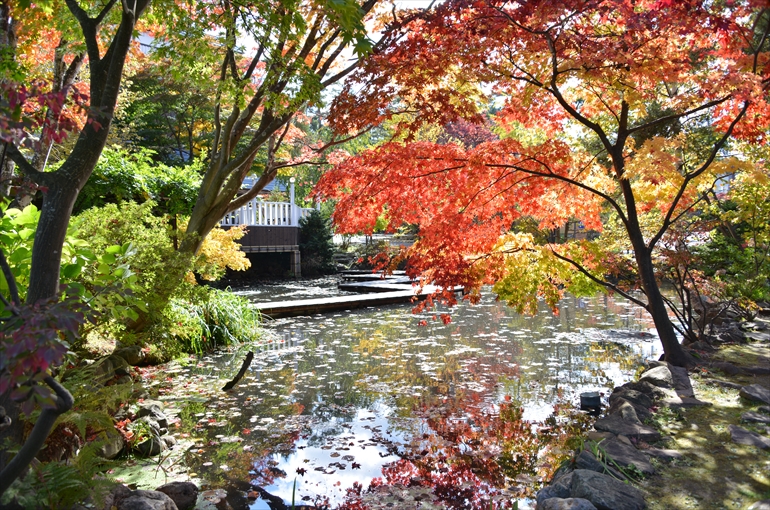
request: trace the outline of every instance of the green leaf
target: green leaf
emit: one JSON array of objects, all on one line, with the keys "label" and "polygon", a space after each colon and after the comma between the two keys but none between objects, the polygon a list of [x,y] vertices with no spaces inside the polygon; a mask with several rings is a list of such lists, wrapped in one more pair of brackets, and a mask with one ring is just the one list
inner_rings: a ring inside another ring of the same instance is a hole
[{"label": "green leaf", "polygon": [[124,253],[126,251],[119,245],[110,245],[112,246],[108,246],[105,250],[108,254],[118,254],[122,252]]},{"label": "green leaf", "polygon": [[35,229],[27,228],[23,228],[25,229],[20,230],[18,234],[21,239],[23,240],[27,240],[33,237],[35,233]]},{"label": "green leaf", "polygon": [[75,263],[70,264],[63,265],[61,272],[62,276],[68,279],[72,279],[76,277],[80,274],[82,270],[82,265]]},{"label": "green leaf", "polygon": [[98,258],[99,261],[105,264],[114,264],[116,260],[116,256],[111,253],[105,253],[105,254],[99,257]]},{"label": "green leaf", "polygon": [[8,261],[13,264],[19,264],[24,261],[25,261],[31,257],[31,252],[28,248],[21,246],[23,247],[17,247],[8,257]]},{"label": "green leaf", "polygon": [[85,297],[87,294],[86,289],[82,284],[75,282],[69,284],[68,288],[71,289],[71,292],[76,295],[81,297]]},{"label": "green leaf", "polygon": [[76,255],[77,255],[85,260],[89,261],[93,261],[97,258],[93,251],[86,249],[79,249],[76,251]]}]

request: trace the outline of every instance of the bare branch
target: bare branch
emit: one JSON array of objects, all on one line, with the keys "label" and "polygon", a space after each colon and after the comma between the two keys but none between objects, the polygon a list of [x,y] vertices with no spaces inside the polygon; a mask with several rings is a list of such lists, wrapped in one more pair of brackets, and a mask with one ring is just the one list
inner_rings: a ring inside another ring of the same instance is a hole
[{"label": "bare branch", "polygon": [[44,381],[54,392],[56,396],[54,408],[46,407],[40,413],[32,430],[23,445],[16,454],[0,473],[0,496],[4,493],[12,483],[27,467],[44,444],[58,417],[72,408],[74,400],[71,394],[51,376],[46,376]]},{"label": "bare branch", "polygon": [[[9,289],[10,299],[16,306],[20,306],[21,302],[15,278],[12,272],[2,249],[0,247],[0,268],[4,276]],[[3,300],[7,306],[9,304],[3,297]]]},{"label": "bare branch", "polygon": [[649,311],[648,304],[638,299],[616,286],[602,279],[598,278],[576,261],[573,260],[558,253],[551,248],[551,252],[558,258],[563,261],[568,263],[574,267],[580,272],[596,283],[618,293],[623,297]]}]

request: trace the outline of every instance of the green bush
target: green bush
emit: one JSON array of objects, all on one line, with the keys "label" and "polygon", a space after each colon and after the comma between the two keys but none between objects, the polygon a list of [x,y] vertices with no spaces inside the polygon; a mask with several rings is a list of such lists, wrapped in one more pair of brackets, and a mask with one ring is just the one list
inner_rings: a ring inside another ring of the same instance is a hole
[{"label": "green bush", "polygon": [[[95,252],[91,244],[80,239],[70,230],[63,245],[60,270],[60,284],[67,294],[86,305],[95,314],[94,318],[111,317],[119,320],[134,319],[138,316],[136,310],[145,310],[144,302],[136,299],[137,279],[128,265],[128,260],[134,252],[130,243],[117,244],[107,243]],[[0,204],[0,238],[7,260],[21,302],[25,301],[29,279],[34,236],[40,213],[34,205],[29,205],[23,210],[5,208],[6,204]],[[10,301],[10,286],[4,275],[0,272],[0,293]],[[0,300],[0,316],[7,316],[4,303]]]},{"label": "green bush", "polygon": [[731,182],[727,201],[713,203],[709,211],[719,227],[712,231],[707,242],[698,247],[696,251],[703,261],[702,267],[706,274],[725,284],[725,297],[736,300],[739,305],[750,308],[755,301],[770,301],[770,180],[765,176],[742,175]]},{"label": "green bush", "polygon": [[200,160],[188,166],[169,166],[152,160],[154,152],[147,149],[140,148],[131,152],[119,147],[107,147],[104,151],[92,175],[78,197],[74,210],[76,214],[93,207],[100,207],[110,203],[119,203],[127,201],[144,202],[148,200],[154,201],[154,207],[157,214],[189,214],[195,202],[200,184],[202,167]]},{"label": "green bush", "polygon": [[333,235],[330,228],[328,220],[318,211],[314,210],[310,215],[300,220],[300,247],[302,270],[302,274],[306,276],[313,276],[321,274],[330,274],[335,272]]},{"label": "green bush", "polygon": [[[183,283],[182,277],[191,267],[191,260],[174,249],[170,233],[170,229],[164,219],[153,215],[154,201],[148,201],[142,204],[127,202],[88,209],[73,219],[70,225],[70,234],[74,237],[89,240],[89,246],[94,253],[101,254],[106,252],[110,246],[117,245],[122,246],[130,244],[133,248],[126,258],[126,263],[136,277],[136,283],[133,289],[136,298],[148,312],[140,314],[142,323],[155,320],[157,315],[163,310],[169,297],[173,295]],[[90,276],[85,272],[86,279]]]}]

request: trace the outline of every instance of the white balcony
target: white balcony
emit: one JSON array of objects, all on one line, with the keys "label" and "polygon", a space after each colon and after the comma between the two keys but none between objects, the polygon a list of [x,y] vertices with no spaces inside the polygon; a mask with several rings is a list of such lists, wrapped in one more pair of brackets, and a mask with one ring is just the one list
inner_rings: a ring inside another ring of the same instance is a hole
[{"label": "white balcony", "polygon": [[313,209],[300,207],[295,204],[287,202],[265,202],[258,199],[253,199],[240,208],[226,215],[220,222],[220,226],[234,226],[238,225],[255,226],[272,226],[299,227],[299,220],[309,215]]}]

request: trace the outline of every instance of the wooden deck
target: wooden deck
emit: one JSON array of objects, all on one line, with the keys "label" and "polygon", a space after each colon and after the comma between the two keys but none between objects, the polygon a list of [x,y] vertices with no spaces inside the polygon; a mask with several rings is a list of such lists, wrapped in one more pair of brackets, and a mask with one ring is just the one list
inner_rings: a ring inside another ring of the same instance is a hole
[{"label": "wooden deck", "polygon": [[[415,303],[420,300],[424,300],[426,296],[436,291],[437,287],[431,285],[425,286],[420,294],[416,294],[418,288],[413,286],[411,280],[404,275],[393,275],[383,278],[379,274],[365,273],[342,273],[343,282],[337,285],[340,290],[356,292],[360,294],[320,298],[255,304],[256,308],[265,316],[272,318],[288,317],[387,305],[403,303]],[[457,287],[454,292],[459,292],[464,289]]]},{"label": "wooden deck", "polygon": [[414,299],[424,298],[424,296],[415,296],[414,290],[400,290],[374,294],[352,295],[302,300],[285,301],[256,304],[256,307],[262,315],[272,318],[289,317],[329,312],[410,302]]}]

